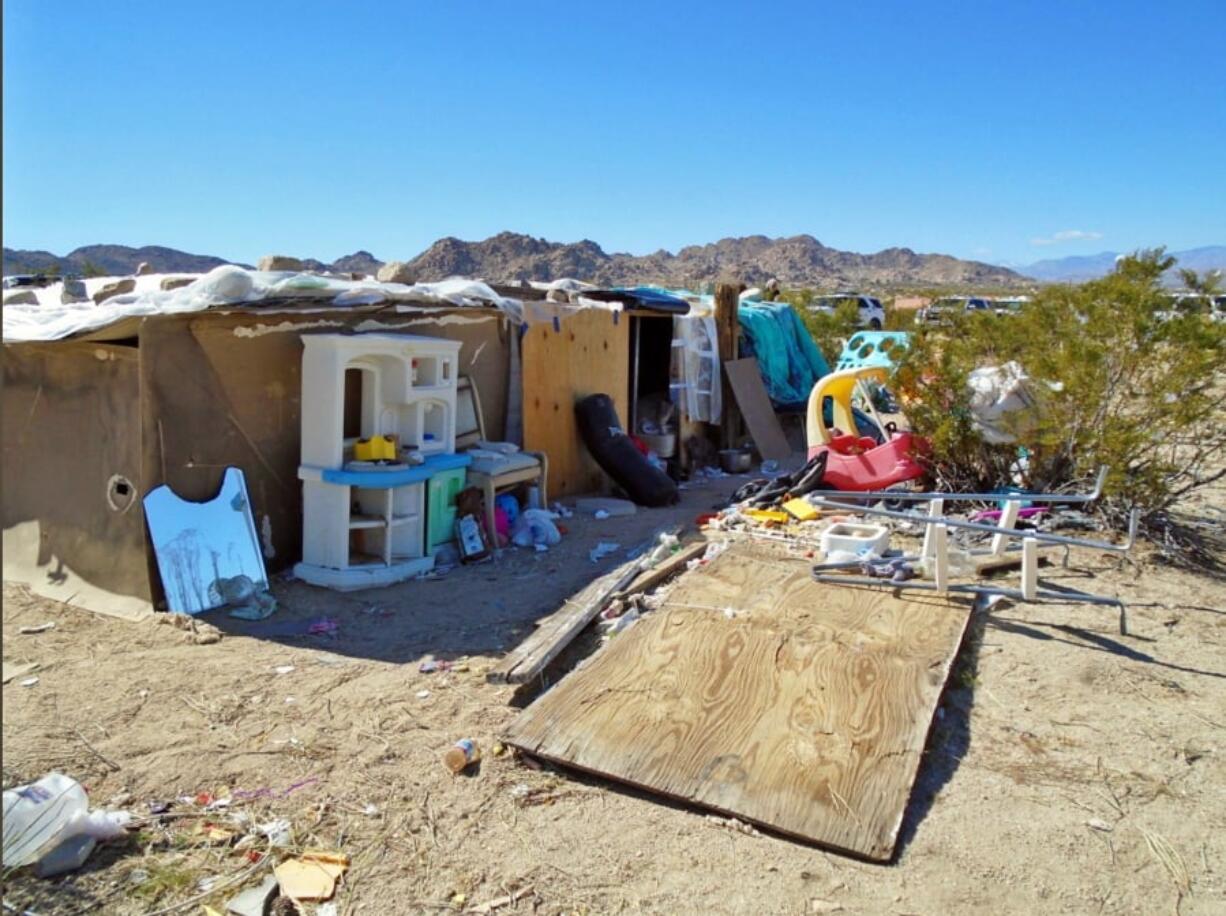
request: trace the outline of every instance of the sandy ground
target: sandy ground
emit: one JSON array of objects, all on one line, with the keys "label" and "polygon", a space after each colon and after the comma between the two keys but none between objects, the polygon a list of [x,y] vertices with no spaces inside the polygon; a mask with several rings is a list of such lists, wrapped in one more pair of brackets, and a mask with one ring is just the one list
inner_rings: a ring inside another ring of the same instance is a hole
[{"label": "sandy ground", "polygon": [[[732,486],[726,481],[686,491],[682,506],[604,522],[574,518],[564,544],[545,555],[511,550],[494,563],[384,590],[342,595],[278,580],[273,588],[283,607],[259,625],[207,615],[225,637],[209,645],[163,623],[129,624],[65,607],[4,587],[4,659],[40,662],[37,685],[3,687],[3,784],[14,785],[58,768],[86,783],[95,804],[115,803],[143,816],[151,804],[206,793],[233,801],[216,813],[178,802],[171,817],[148,822],[127,842],[100,848],[78,873],[48,882],[17,875],[4,888],[6,906],[37,913],[203,912],[202,902],[220,910],[240,884],[256,883],[275,855],[253,864],[244,849],[206,841],[198,825],[290,819],[294,848],[323,847],[347,852],[353,864],[336,899],[339,913],[425,913],[454,911],[523,891],[497,913],[1222,913],[1226,903],[1226,579],[1163,567],[1142,547],[1131,565],[1102,553],[1075,551],[1070,568],[1045,571],[1043,578],[1127,600],[1131,635],[1119,635],[1115,610],[1077,605],[1000,605],[976,617],[943,701],[906,817],[896,863],[869,865],[781,838],[737,829],[643,793],[491,752],[498,734],[530,697],[485,682],[485,670],[569,595],[625,554],[592,565],[586,554],[600,538],[633,547],[667,524],[692,518],[725,499]],[[486,756],[474,773],[454,778],[439,761],[450,743],[468,735],[482,744]],[[589,635],[550,673],[551,682],[599,641]],[[417,665],[428,655],[457,663],[450,673],[421,674]],[[340,625],[335,636],[307,636],[308,625],[327,615]],[[56,628],[33,636],[18,630],[49,621]],[[211,896],[202,896],[201,879],[215,879]]]}]

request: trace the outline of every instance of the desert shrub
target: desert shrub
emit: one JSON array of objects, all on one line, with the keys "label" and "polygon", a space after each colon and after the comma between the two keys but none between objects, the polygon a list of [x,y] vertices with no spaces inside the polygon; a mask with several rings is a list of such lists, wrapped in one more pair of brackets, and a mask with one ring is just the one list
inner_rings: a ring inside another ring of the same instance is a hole
[{"label": "desert shrub", "polygon": [[[913,429],[932,440],[931,471],[944,486],[982,490],[1016,482],[1034,490],[1058,490],[1093,476],[1101,464],[1109,467],[1104,508],[1116,514],[1137,507],[1147,522],[1157,523],[1179,498],[1226,475],[1226,410],[1226,325],[1195,314],[1174,313],[1160,285],[1161,275],[1175,262],[1160,249],[1123,258],[1108,277],[1078,285],[1044,287],[1019,313],[1005,317],[979,313],[954,315],[948,327],[919,329],[895,381]],[[1033,381],[1036,410],[1008,415],[1018,442],[994,445],[985,441],[972,424],[967,378],[974,368],[1017,361]],[[1190,274],[1184,280],[1204,286],[1206,282]]]}]

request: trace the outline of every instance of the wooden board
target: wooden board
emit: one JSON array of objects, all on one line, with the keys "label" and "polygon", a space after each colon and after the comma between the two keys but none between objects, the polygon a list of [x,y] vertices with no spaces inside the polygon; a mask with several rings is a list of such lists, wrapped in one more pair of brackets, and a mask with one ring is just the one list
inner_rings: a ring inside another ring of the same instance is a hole
[{"label": "wooden board", "polygon": [[936,705],[970,618],[970,603],[926,595],[904,598],[878,590],[827,587],[812,581],[808,565],[769,548],[738,541],[707,566],[683,574],[662,607],[619,636],[524,711],[510,726],[505,741],[531,753],[872,860],[890,860]]},{"label": "wooden board", "polygon": [[761,377],[758,362],[754,357],[725,362],[725,370],[739,408],[759,452],[764,459],[787,461],[791,455],[791,448],[772,405]]},{"label": "wooden board", "polygon": [[577,595],[548,617],[518,646],[504,657],[500,663],[488,672],[487,680],[492,683],[526,683],[541,673],[582,631],[611,600],[625,598],[653,587],[684,568],[688,561],[702,555],[707,546],[705,541],[687,546],[651,569],[640,571],[640,560],[629,561],[591,583]]},{"label": "wooden board", "polygon": [[523,431],[525,449],[544,451],[549,459],[548,491],[550,498],[600,491],[607,486],[607,479],[581,440],[573,406],[586,395],[604,392],[612,398],[621,423],[629,423],[629,319],[622,315],[616,324],[612,313],[599,309],[584,309],[562,320],[558,331],[549,323],[533,324],[522,340]]}]

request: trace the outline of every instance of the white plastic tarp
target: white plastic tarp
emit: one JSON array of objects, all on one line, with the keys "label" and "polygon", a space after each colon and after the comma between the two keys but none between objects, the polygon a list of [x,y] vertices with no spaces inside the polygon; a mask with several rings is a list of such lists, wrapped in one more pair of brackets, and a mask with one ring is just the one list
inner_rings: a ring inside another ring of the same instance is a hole
[{"label": "white plastic tarp", "polygon": [[[345,306],[391,302],[435,303],[448,306],[497,306],[517,322],[523,322],[523,307],[519,300],[503,297],[483,282],[460,278],[412,285],[349,280],[303,273],[250,271],[234,265],[222,265],[173,291],[160,289],[161,275],[138,276],[134,292],[113,296],[96,305],[93,301],[61,304],[62,282],[35,291],[40,303],[6,305],[3,310],[3,337],[6,342],[60,339],[105,328],[126,318],[201,311],[211,308],[290,298],[302,304]],[[86,293],[91,296],[104,286],[121,278],[111,277],[86,279]]]},{"label": "white plastic tarp", "polygon": [[694,310],[687,316],[675,316],[673,323],[673,354],[670,384],[670,397],[691,420],[712,423],[719,422],[722,412],[721,382],[717,330],[714,318],[710,311],[703,312],[693,305]]}]

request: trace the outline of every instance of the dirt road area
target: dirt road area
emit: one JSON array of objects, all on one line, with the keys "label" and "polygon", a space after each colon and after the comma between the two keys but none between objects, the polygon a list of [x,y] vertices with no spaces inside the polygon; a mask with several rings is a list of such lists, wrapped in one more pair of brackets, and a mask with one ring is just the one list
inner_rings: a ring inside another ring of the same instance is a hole
[{"label": "dirt road area", "polygon": [[[41,666],[3,686],[4,785],[11,786],[59,769],[86,784],[94,801],[148,817],[151,805],[170,803],[169,815],[147,820],[128,842],[99,848],[80,872],[47,882],[19,875],[4,887],[6,912],[203,913],[203,903],[221,911],[240,886],[256,884],[276,858],[259,827],[282,817],[292,824],[291,850],[322,848],[345,852],[352,862],[336,900],[338,913],[440,913],[498,903],[486,913],[1222,913],[1226,899],[1226,581],[1164,567],[1141,548],[1133,566],[1104,555],[1074,552],[1071,567],[1046,570],[1045,580],[1121,597],[1129,603],[1130,636],[1119,636],[1114,609],[1066,605],[1000,605],[977,616],[941,706],[905,820],[899,857],[891,866],[865,864],[720,820],[616,785],[493,753],[497,736],[530,697],[486,683],[485,672],[544,615],[667,523],[688,520],[726,498],[736,480],[687,490],[682,506],[618,520],[571,519],[565,543],[545,554],[512,550],[493,563],[390,589],[342,596],[289,581],[274,584],[282,609],[260,624],[207,615],[223,636],[215,643],[162,622],[126,623],[59,606],[6,585],[3,616],[4,660]],[[439,758],[460,737],[476,738],[486,755],[472,774],[453,777]],[[600,539],[620,542],[620,553],[594,565],[586,555]],[[562,669],[598,645],[590,635],[563,658]],[[419,664],[427,657],[452,662],[451,670],[422,673]],[[33,635],[20,630],[48,622],[56,627]]]}]

